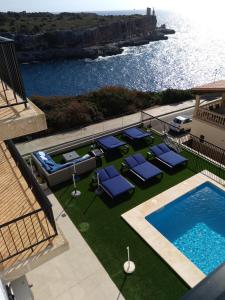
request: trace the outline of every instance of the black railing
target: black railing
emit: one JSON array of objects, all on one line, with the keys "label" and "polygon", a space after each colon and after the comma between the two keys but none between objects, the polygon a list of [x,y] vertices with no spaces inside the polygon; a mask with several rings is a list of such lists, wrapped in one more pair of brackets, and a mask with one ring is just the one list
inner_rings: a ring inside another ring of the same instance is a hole
[{"label": "black railing", "polygon": [[5,143],[16,164],[31,190],[40,206],[40,209],[38,209],[14,219],[6,223],[0,225],[0,240],[5,244],[0,246],[4,250],[0,252],[0,263],[29,249],[33,250],[34,247],[46,241],[53,239],[57,234],[57,230],[51,204],[26,164],[11,140],[5,141],[5,142]]},{"label": "black railing", "polygon": [[56,236],[55,232],[51,229],[48,223],[48,220],[41,209],[39,209],[19,217],[4,224],[0,225],[0,236],[1,244],[0,263],[4,262],[9,259],[28,250],[34,251],[34,247],[44,242],[48,241],[52,239]]},{"label": "black railing", "polygon": [[12,156],[26,181],[29,187],[32,191],[38,202],[40,206],[44,212],[55,232],[57,233],[57,231],[51,204],[50,202],[43,191],[40,186],[37,182],[29,168],[19,153],[12,140],[7,140],[9,141],[5,141],[5,143]]},{"label": "black railing", "polygon": [[[20,104],[27,106],[27,100],[26,96],[23,82],[19,67],[18,61],[16,55],[14,41],[0,36],[0,82],[2,89],[0,92],[4,102],[0,104],[0,108],[3,108]],[[12,91],[12,93],[8,93],[9,87]]]}]

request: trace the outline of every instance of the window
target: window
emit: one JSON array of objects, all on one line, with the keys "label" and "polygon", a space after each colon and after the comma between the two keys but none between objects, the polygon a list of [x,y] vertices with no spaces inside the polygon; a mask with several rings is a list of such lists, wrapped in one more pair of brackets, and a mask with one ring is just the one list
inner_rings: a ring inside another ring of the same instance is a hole
[{"label": "window", "polygon": [[174,121],[174,123],[181,124],[183,122],[179,119],[175,118]]}]

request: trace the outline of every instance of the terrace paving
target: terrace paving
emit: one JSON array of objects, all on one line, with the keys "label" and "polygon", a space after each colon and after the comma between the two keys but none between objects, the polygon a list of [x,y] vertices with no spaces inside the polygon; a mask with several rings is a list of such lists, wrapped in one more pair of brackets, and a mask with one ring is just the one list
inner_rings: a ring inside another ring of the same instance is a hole
[{"label": "terrace paving", "polygon": [[[120,300],[124,299],[115,285],[112,281],[107,273],[87,244],[76,227],[72,223],[68,216],[63,216],[63,209],[54,195],[49,189],[49,193],[48,197],[52,204],[55,216],[58,216],[57,222],[63,231],[65,236],[69,242],[70,249],[64,253],[47,262],[38,268],[28,273],[27,278],[30,284],[33,284],[32,290],[34,295],[35,300],[41,300],[45,299],[52,300],[82,300],[86,299],[91,300],[112,300],[116,299]],[[77,200],[73,199],[74,203]]]}]

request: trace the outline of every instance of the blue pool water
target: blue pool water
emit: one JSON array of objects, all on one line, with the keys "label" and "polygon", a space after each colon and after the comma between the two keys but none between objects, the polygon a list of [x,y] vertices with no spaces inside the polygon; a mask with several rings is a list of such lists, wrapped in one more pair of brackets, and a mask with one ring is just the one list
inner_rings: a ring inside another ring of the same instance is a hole
[{"label": "blue pool water", "polygon": [[187,257],[204,273],[207,275],[225,261],[225,192],[209,182],[203,184],[155,212],[147,216],[146,220],[151,224],[159,231],[183,253]]}]

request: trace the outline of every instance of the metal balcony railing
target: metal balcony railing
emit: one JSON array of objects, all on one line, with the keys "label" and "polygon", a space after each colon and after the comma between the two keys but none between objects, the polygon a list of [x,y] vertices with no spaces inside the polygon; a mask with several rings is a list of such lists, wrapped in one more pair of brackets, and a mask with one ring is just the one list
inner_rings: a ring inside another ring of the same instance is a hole
[{"label": "metal balcony railing", "polygon": [[40,187],[33,175],[16,148],[14,144],[10,139],[4,142],[7,148],[25,180],[29,188],[33,194],[40,207],[33,210],[21,216],[19,216],[3,224],[0,224],[0,264],[11,258],[28,250],[34,251],[36,246],[48,241],[50,242],[57,234],[57,230],[52,209],[52,206],[48,199]]},{"label": "metal balcony railing", "polygon": [[199,108],[199,110],[197,112],[196,117],[204,121],[210,122],[211,123],[215,125],[220,127],[225,128],[225,115],[223,114],[216,113],[216,112],[201,108]]},{"label": "metal balcony railing", "polygon": [[0,36],[0,109],[16,105],[23,104],[27,107],[27,100],[26,96],[23,82],[15,50],[14,41]]},{"label": "metal balcony railing", "polygon": [[1,263],[11,258],[28,250],[34,251],[34,247],[55,237],[55,232],[51,227],[42,209],[40,209],[17,218],[7,223],[0,225],[0,263]]}]

